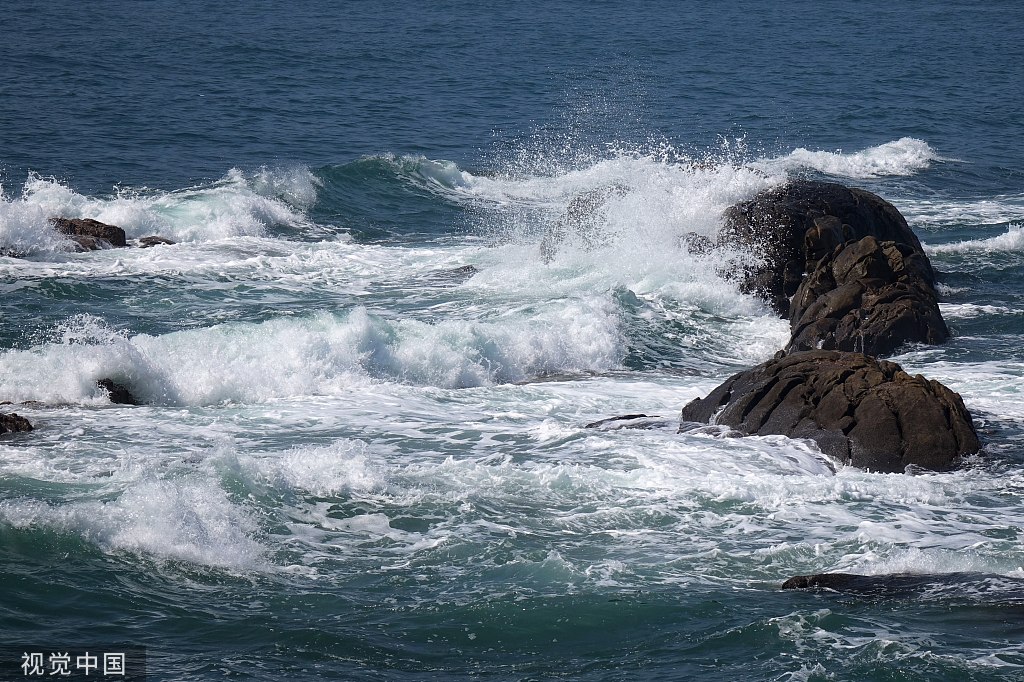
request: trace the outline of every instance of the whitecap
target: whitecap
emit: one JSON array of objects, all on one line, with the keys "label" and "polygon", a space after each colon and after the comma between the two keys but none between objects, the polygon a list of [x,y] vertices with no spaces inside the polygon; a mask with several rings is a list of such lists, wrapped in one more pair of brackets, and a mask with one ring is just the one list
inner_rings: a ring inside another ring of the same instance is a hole
[{"label": "whitecap", "polygon": [[866,179],[879,177],[912,175],[928,168],[934,161],[943,160],[924,140],[908,137],[854,152],[832,151],[814,151],[800,147],[784,157],[763,160],[761,164],[768,168],[781,167],[789,171],[811,169],[833,176],[855,179]]}]

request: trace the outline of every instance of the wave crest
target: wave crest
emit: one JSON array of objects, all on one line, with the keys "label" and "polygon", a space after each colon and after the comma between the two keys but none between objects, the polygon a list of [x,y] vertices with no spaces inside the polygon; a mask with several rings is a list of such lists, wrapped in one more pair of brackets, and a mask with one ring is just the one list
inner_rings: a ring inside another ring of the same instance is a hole
[{"label": "wave crest", "polygon": [[170,192],[138,188],[118,188],[111,196],[89,196],[80,194],[56,179],[30,174],[19,198],[0,197],[0,248],[19,253],[58,252],[67,248],[67,240],[55,232],[48,219],[52,217],[89,218],[121,227],[129,238],[157,235],[176,241],[209,241],[242,236],[264,236],[274,228],[293,230],[309,227],[311,223],[304,213],[316,202],[318,180],[306,169],[262,169],[250,174],[232,168],[222,179],[212,183]]},{"label": "wave crest", "polygon": [[778,165],[790,171],[812,169],[829,175],[853,179],[867,179],[890,176],[907,176],[928,169],[933,161],[943,160],[924,140],[907,137],[851,153],[820,151],[813,151],[800,147],[786,156],[764,162],[769,166]]}]

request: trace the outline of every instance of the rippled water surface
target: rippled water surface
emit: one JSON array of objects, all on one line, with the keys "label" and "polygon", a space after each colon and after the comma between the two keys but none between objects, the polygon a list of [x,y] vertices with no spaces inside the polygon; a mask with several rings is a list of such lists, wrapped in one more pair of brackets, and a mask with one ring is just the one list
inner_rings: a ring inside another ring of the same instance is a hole
[{"label": "rippled water surface", "polygon": [[[1013,2],[933,5],[586,3],[489,8],[360,3],[296,6],[113,3],[95,7],[12,6],[0,31],[0,251],[0,311],[0,398],[38,428],[0,442],[0,638],[17,647],[51,650],[117,642],[147,646],[151,679],[345,679],[1016,680],[1021,673],[1024,489],[1024,174],[1021,169],[1023,11]],[[941,310],[954,335],[943,347],[906,347],[896,361],[961,393],[985,445],[959,472],[882,475],[834,466],[807,440],[675,432],[679,409],[735,372],[767,359],[788,340],[788,324],[738,289],[729,269],[745,252],[692,253],[683,234],[715,237],[726,207],[799,176],[837,181],[875,191],[901,209],[941,276]],[[47,222],[53,215],[92,218],[124,227],[130,241],[157,234],[176,244],[75,254]],[[847,593],[781,591],[787,576],[827,571],[921,574],[921,581]],[[553,246],[544,241],[577,196],[603,196],[584,233]],[[650,430],[584,429],[604,416],[653,414]],[[113,405],[97,379],[123,383],[144,405]]]}]

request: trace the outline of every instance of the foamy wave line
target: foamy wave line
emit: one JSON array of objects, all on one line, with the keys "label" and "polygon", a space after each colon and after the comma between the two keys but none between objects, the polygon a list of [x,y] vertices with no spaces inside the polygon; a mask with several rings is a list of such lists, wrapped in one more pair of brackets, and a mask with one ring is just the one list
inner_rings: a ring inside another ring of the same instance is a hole
[{"label": "foamy wave line", "polygon": [[924,140],[908,137],[851,153],[820,151],[812,151],[805,148],[798,148],[786,156],[761,162],[768,167],[781,166],[787,170],[812,169],[830,175],[855,179],[866,179],[878,177],[911,175],[926,169],[935,161],[942,159]]},{"label": "foamy wave line", "polygon": [[990,238],[935,245],[924,245],[926,252],[931,253],[959,253],[982,252],[1011,252],[1024,251],[1024,228],[1019,224],[1011,224],[1005,233]]},{"label": "foamy wave line", "polygon": [[257,324],[228,324],[155,336],[129,336],[111,330],[101,319],[85,316],[71,320],[52,343],[29,350],[12,350],[0,353],[0,399],[19,401],[69,402],[106,401],[95,381],[108,377],[127,385],[138,398],[148,403],[202,405],[231,402],[252,403],[299,395],[341,394],[372,379],[429,386],[458,388],[526,380],[542,374],[606,370],[618,367],[621,343],[616,316],[604,300],[573,302],[523,318],[519,315],[492,321],[445,320],[434,325],[412,320],[388,320],[359,307],[343,315],[323,313],[304,319],[283,318]]},{"label": "foamy wave line", "polygon": [[965,303],[959,304],[939,303],[940,310],[944,318],[948,318],[968,319],[983,316],[1006,315],[1020,315],[1024,314],[1024,310],[1015,309],[1004,306],[985,305]]},{"label": "foamy wave line", "polygon": [[0,522],[19,528],[47,528],[75,534],[109,552],[127,552],[150,555],[162,559],[243,571],[265,569],[270,565],[267,550],[257,539],[262,533],[257,523],[245,507],[233,503],[220,485],[205,479],[190,478],[179,481],[147,479],[133,483],[113,501],[85,501],[55,506],[38,501],[25,499],[0,501]]},{"label": "foamy wave line", "polygon": [[[501,209],[528,208],[548,212],[555,217],[564,213],[567,203],[584,193],[618,188],[622,195],[640,196],[645,203],[670,204],[660,208],[669,215],[673,214],[672,205],[697,205],[705,214],[718,215],[729,205],[749,198],[758,192],[786,181],[793,172],[811,169],[834,176],[855,179],[911,175],[926,169],[942,157],[923,140],[906,137],[852,153],[797,149],[784,156],[747,162],[734,158],[695,161],[687,155],[660,150],[655,154],[619,149],[612,158],[593,160],[573,168],[511,174],[475,175],[459,168],[454,162],[416,156],[384,156],[380,158],[394,168],[396,174],[412,183],[438,193],[453,201],[480,203]],[[544,220],[543,216],[527,216],[531,220]]]},{"label": "foamy wave line", "polygon": [[912,225],[940,226],[963,225],[997,225],[1024,220],[1024,195],[1001,195],[986,199],[950,201],[900,199],[893,201]]},{"label": "foamy wave line", "polygon": [[67,241],[55,232],[49,222],[50,217],[90,218],[122,227],[129,238],[157,235],[177,241],[205,241],[242,236],[263,236],[269,227],[303,228],[312,225],[304,213],[315,203],[318,180],[305,168],[274,170],[265,168],[248,175],[237,169],[232,169],[220,180],[212,184],[169,192],[119,188],[113,196],[97,197],[82,195],[55,179],[29,174],[20,197],[11,199],[0,195],[0,246],[17,252],[60,251],[67,247]]}]

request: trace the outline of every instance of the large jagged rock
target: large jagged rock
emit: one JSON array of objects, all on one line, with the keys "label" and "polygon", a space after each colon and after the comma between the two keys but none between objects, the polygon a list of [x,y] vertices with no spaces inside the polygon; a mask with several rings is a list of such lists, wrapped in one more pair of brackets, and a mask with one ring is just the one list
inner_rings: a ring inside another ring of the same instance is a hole
[{"label": "large jagged rock", "polygon": [[682,409],[682,422],[712,423],[732,427],[746,434],[775,435],[814,439],[821,451],[839,462],[878,472],[903,472],[911,465],[940,472],[954,468],[962,456],[978,452],[980,444],[971,419],[959,395],[937,382],[905,373],[897,364],[856,353],[833,351],[812,351],[783,355],[729,378],[705,398],[694,400]]},{"label": "large jagged rock", "polygon": [[785,351],[790,352],[817,349],[855,351],[875,356],[893,354],[898,347],[908,342],[935,344],[944,342],[950,335],[938,307],[938,295],[934,286],[934,274],[925,255],[908,245],[891,241],[879,241],[869,236],[854,243],[838,246],[818,262],[796,291],[790,306],[792,337]]},{"label": "large jagged rock", "polygon": [[873,193],[833,183],[799,180],[762,193],[727,210],[719,237],[719,244],[749,248],[762,257],[762,263],[746,267],[742,282],[743,290],[763,296],[782,317],[789,316],[789,300],[796,292],[805,273],[811,272],[817,262],[840,245],[872,236],[881,241],[891,241],[908,246],[916,252],[923,253],[920,242],[897,209]]},{"label": "large jagged rock", "polygon": [[32,431],[33,427],[28,420],[15,413],[0,413],[0,434]]},{"label": "large jagged rock", "polygon": [[59,217],[49,219],[57,231],[70,237],[83,250],[96,250],[100,249],[127,246],[126,233],[122,228],[104,223],[91,219],[75,219]]}]

